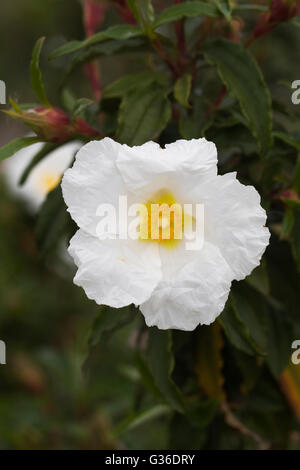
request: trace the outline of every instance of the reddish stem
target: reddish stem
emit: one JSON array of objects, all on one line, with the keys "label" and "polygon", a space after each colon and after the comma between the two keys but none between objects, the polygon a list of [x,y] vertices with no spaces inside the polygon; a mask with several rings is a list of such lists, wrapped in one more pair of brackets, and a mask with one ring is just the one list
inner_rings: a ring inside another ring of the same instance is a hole
[{"label": "reddish stem", "polygon": [[159,39],[156,37],[153,42],[153,45],[157,51],[161,58],[167,65],[171,71],[175,78],[177,78],[180,76],[180,72],[177,67],[172,61],[163,47]]},{"label": "reddish stem", "polygon": [[[95,34],[100,24],[103,22],[106,10],[108,6],[107,2],[99,3],[94,0],[83,0],[83,19],[86,37],[90,37]],[[97,61],[93,61],[85,65],[84,69],[92,88],[94,96],[97,102],[100,99],[102,95],[102,90],[100,77],[100,73]]]},{"label": "reddish stem", "polygon": [[[179,58],[178,62],[179,68],[185,65],[186,59],[186,46],[184,28],[184,22],[183,20],[179,20],[175,22],[175,28],[177,39],[177,45],[179,54]],[[182,3],[182,0],[175,0],[175,4],[178,4]]]}]

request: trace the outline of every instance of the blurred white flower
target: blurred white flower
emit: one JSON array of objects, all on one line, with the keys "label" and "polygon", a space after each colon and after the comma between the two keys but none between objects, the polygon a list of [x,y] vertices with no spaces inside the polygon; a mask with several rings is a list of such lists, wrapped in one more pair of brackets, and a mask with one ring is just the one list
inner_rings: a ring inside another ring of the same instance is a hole
[{"label": "blurred white flower", "polygon": [[[84,288],[88,297],[98,303],[118,308],[132,303],[139,305],[148,326],[155,325],[162,329],[174,328],[191,331],[199,324],[211,324],[222,311],[230,290],[232,280],[242,280],[257,266],[269,241],[269,230],[265,227],[266,213],[260,205],[260,197],[254,187],[240,184],[234,172],[223,176],[217,175],[217,152],[214,144],[203,139],[186,141],[180,140],[168,145],[163,149],[154,142],[131,148],[107,138],[100,141],[93,141],[86,145],[78,152],[74,166],[66,171],[62,183],[63,195],[71,215],[80,228],[70,242],[69,251],[78,267],[74,282]],[[204,242],[201,251],[188,251],[182,239],[167,244],[164,240],[100,239],[97,235],[97,206],[106,202],[117,208],[119,195],[126,195],[131,203],[144,204],[148,201],[164,202],[165,196],[160,200],[158,194],[171,194],[172,198],[182,205],[188,203],[203,204],[205,213]]]},{"label": "blurred white flower", "polygon": [[12,157],[2,162],[1,166],[1,170],[3,174],[9,190],[15,196],[24,200],[28,208],[32,212],[36,212],[45,199],[47,195],[60,181],[64,172],[71,163],[75,153],[81,146],[80,142],[70,142],[49,153],[41,162],[37,164],[31,172],[27,180],[23,185],[19,185],[19,181],[25,169],[36,154],[40,151],[44,144],[38,143],[19,151]]}]

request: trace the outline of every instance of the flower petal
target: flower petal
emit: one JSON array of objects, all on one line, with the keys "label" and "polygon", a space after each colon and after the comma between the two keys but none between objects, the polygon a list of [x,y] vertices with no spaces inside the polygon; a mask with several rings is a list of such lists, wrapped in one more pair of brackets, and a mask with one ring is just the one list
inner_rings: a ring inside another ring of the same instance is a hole
[{"label": "flower petal", "polygon": [[89,298],[94,300],[99,304],[103,304],[118,308],[133,303],[137,305],[147,300],[162,277],[158,249],[155,244],[146,244],[139,241],[111,239],[100,240],[79,229],[70,242],[69,251],[79,269],[74,279],[74,283],[82,287]]},{"label": "flower petal", "polygon": [[117,209],[119,195],[124,194],[125,188],[121,177],[115,164],[121,145],[109,138],[105,138],[100,141],[93,141],[83,146],[77,154],[73,167],[65,172],[62,183],[63,195],[69,211],[72,217],[80,228],[84,228],[89,233],[96,235],[96,227],[99,220],[96,216],[97,209],[99,204],[110,203]]},{"label": "flower petal", "polygon": [[117,158],[117,165],[129,190],[137,194],[142,193],[145,197],[149,197],[153,193],[158,190],[164,188],[175,191],[180,192],[180,188],[188,179],[189,187],[200,183],[203,176],[216,175],[217,171],[217,153],[215,145],[204,138],[200,139],[193,139],[189,141],[180,140],[168,145],[163,149],[153,142],[149,142],[141,146],[131,147],[123,146]]},{"label": "flower petal", "polygon": [[175,264],[172,269],[173,277],[171,274],[169,265],[167,274],[154,291],[150,299],[143,303],[140,307],[148,326],[156,325],[159,329],[167,329],[172,328],[189,331],[194,329],[199,324],[211,324],[222,311],[230,290],[232,273],[228,265],[222,256],[218,248],[209,243],[205,243],[202,250],[198,252],[191,252],[193,260],[187,264],[183,262],[180,268]]},{"label": "flower petal", "polygon": [[230,266],[234,274],[233,279],[240,280],[245,278],[255,267],[259,265],[261,258],[269,242],[270,234],[268,228],[265,227],[266,219],[266,213],[260,204],[260,196],[254,187],[241,184],[236,178],[236,173],[229,173],[212,179],[205,184],[196,188],[190,195],[194,200],[204,203],[205,217],[205,237],[212,243],[218,246],[223,256]]}]

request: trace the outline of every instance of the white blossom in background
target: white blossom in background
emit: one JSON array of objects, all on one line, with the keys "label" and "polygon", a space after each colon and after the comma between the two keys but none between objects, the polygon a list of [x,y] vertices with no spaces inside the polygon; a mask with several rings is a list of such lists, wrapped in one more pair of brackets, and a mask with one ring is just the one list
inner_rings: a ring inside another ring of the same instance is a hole
[{"label": "white blossom in background", "polygon": [[[192,331],[198,324],[211,324],[222,311],[229,294],[232,281],[244,279],[258,265],[269,241],[269,230],[265,227],[266,214],[260,203],[260,197],[254,187],[241,184],[236,177],[236,172],[221,176],[217,174],[217,151],[215,145],[205,139],[181,140],[168,145],[163,149],[154,142],[131,148],[106,138],[100,141],[93,141],[84,146],[77,154],[74,166],[66,171],[62,183],[63,195],[69,211],[80,228],[70,242],[69,250],[78,268],[74,282],[85,290],[88,297],[98,303],[118,308],[132,303],[139,306],[148,326],[156,325],[161,329],[173,328]],[[202,249],[198,251],[188,251],[183,240],[170,246],[159,240],[101,239],[97,236],[97,206],[108,202],[117,208],[119,195],[127,195],[129,202],[139,204],[154,200],[161,191],[168,191],[178,203],[203,204],[205,212],[204,241]]]},{"label": "white blossom in background", "polygon": [[10,158],[2,162],[0,169],[9,190],[14,196],[23,200],[31,213],[35,213],[44,201],[49,191],[59,184],[65,170],[70,166],[75,153],[81,146],[80,142],[71,142],[63,145],[46,156],[31,172],[26,182],[20,186],[19,181],[23,172],[33,158],[41,149],[44,144],[38,143],[21,150]]}]

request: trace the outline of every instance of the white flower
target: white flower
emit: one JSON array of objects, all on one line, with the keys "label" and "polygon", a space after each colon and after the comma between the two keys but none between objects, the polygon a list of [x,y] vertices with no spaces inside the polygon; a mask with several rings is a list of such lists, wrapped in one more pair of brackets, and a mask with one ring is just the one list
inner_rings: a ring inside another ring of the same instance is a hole
[{"label": "white flower", "polygon": [[[192,330],[199,324],[211,324],[222,311],[229,293],[232,280],[242,280],[257,266],[268,243],[270,234],[265,226],[266,218],[265,210],[260,206],[260,197],[254,187],[240,184],[234,172],[223,176],[217,175],[217,152],[214,144],[203,139],[186,141],[180,140],[163,148],[153,142],[131,148],[107,138],[86,144],[78,153],[73,167],[65,172],[62,183],[63,193],[69,212],[80,228],[70,242],[69,251],[79,269],[73,281],[84,289],[88,297],[98,303],[118,308],[132,303],[139,305],[148,326],[155,325],[162,329],[174,328],[184,330]],[[96,216],[98,204],[109,203],[117,208],[119,195],[127,195],[129,202],[142,203],[155,200],[162,191],[168,191],[179,204],[203,204],[205,213],[204,242],[200,251],[188,251],[183,239],[171,246],[160,240],[100,239],[97,235],[97,224],[100,218]]]},{"label": "white flower", "polygon": [[36,212],[45,199],[49,191],[55,187],[59,183],[64,172],[70,165],[75,153],[80,147],[80,142],[70,142],[49,153],[32,171],[24,185],[19,186],[19,180],[25,169],[32,159],[42,149],[43,143],[37,143],[18,152],[12,157],[4,161],[1,166],[8,188],[12,194],[26,202],[29,211]]}]

